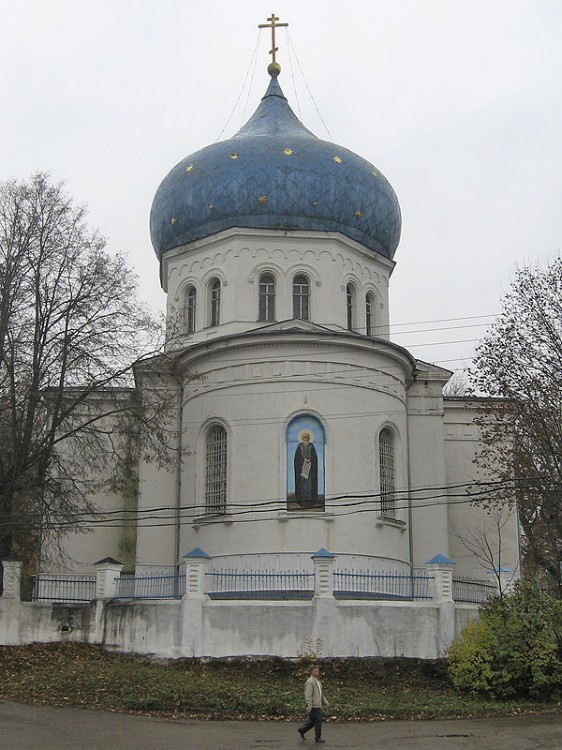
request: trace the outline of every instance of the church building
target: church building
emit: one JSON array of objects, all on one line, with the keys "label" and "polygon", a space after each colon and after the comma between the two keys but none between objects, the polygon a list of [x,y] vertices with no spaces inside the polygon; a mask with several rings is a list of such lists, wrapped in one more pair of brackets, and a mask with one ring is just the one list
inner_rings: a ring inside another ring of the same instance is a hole
[{"label": "church building", "polygon": [[[401,214],[398,199],[389,181],[371,161],[309,132],[293,112],[280,86],[280,67],[273,56],[264,96],[252,117],[234,136],[189,154],[168,172],[155,193],[150,219],[150,232],[167,301],[168,353],[137,366],[137,388],[157,377],[175,399],[175,462],[162,467],[141,457],[134,538],[127,567],[138,575],[172,574],[191,550],[207,556],[222,570],[286,572],[309,567],[317,550],[333,556],[336,564],[371,573],[412,574],[438,555],[452,564],[457,575],[485,578],[495,561],[515,572],[518,567],[517,522],[513,514],[496,539],[492,523],[486,543],[494,550],[488,565],[465,544],[490,523],[490,515],[470,501],[470,490],[478,479],[474,460],[479,444],[479,402],[443,397],[443,389],[452,372],[419,360],[390,338],[389,302],[390,284],[401,233]],[[125,563],[121,535],[131,533],[130,526],[69,538],[68,549],[81,570],[107,555]],[[119,509],[120,498],[100,498],[101,509]],[[175,364],[173,379],[166,364],[172,358]]]}]

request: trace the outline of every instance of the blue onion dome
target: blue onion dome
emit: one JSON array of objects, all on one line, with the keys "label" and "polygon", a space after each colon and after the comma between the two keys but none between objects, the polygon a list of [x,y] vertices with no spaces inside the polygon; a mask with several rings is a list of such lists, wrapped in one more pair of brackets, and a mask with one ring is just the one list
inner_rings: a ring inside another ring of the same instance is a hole
[{"label": "blue onion dome", "polygon": [[248,228],[339,232],[391,260],[400,240],[401,216],[397,198],[387,179],[371,164],[349,150],[318,138],[305,127],[292,111],[274,74],[257,111],[236,135],[229,139],[207,146],[179,162],[164,179],[157,190],[151,210],[150,225],[152,243],[159,258],[167,251],[233,227]]}]

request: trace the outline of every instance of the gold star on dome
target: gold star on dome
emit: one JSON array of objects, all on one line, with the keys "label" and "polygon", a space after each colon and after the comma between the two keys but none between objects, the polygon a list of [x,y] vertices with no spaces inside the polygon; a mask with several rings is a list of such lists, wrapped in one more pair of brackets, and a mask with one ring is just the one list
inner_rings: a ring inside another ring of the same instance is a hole
[{"label": "gold star on dome", "polygon": [[371,173],[373,177],[377,177],[378,175],[378,173],[374,168],[371,172]]},{"label": "gold star on dome", "polygon": [[194,167],[194,165],[193,164],[189,164],[186,168],[186,173],[188,173],[192,171]]},{"label": "gold star on dome", "polygon": [[209,210],[213,210],[215,208],[214,204],[209,204]]},{"label": "gold star on dome", "polygon": [[260,195],[258,198],[258,203],[263,205],[267,203],[268,199],[266,195]]},{"label": "gold star on dome", "polygon": [[355,210],[354,212],[354,216],[358,219],[361,218],[362,214],[363,213],[359,210]]},{"label": "gold star on dome", "polygon": [[286,155],[291,155],[293,154],[293,150],[290,148],[285,148],[283,152],[285,156]]},{"label": "gold star on dome", "polygon": [[314,207],[317,207],[318,203],[317,199],[316,201],[315,199],[312,203],[313,208]]},{"label": "gold star on dome", "polygon": [[235,160],[238,159],[238,154],[237,152],[233,152],[230,156],[231,160]]},{"label": "gold star on dome", "polygon": [[333,157],[334,162],[338,164],[342,163],[342,158],[339,156],[337,155]]},{"label": "gold star on dome", "polygon": [[170,222],[172,225],[176,225],[177,221],[177,219],[176,217],[172,217],[170,221]]}]

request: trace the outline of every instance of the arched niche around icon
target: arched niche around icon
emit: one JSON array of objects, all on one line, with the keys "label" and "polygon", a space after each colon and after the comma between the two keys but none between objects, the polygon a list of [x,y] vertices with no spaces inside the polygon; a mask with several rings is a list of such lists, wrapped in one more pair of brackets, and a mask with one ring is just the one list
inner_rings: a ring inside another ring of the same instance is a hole
[{"label": "arched niche around icon", "polygon": [[325,511],[325,473],[324,466],[325,444],[325,436],[323,426],[317,418],[307,414],[303,414],[292,419],[287,428],[287,506],[289,511],[304,510]]}]

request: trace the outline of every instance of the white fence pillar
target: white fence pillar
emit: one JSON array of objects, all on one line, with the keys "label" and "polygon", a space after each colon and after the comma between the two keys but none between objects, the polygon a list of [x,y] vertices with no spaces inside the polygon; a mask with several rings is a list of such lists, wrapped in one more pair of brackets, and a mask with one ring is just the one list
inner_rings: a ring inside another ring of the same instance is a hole
[{"label": "white fence pillar", "polygon": [[96,599],[110,599],[116,596],[117,591],[118,580],[124,565],[117,561],[109,557],[95,563],[96,573]]},{"label": "white fence pillar", "polygon": [[501,596],[511,592],[513,589],[515,582],[513,572],[510,568],[501,567],[489,572],[495,577],[496,586],[498,595]]},{"label": "white fence pillar", "polygon": [[195,548],[183,556],[183,567],[185,575],[185,593],[181,601],[182,613],[182,631],[181,656],[188,654],[194,657],[205,655],[206,651],[206,634],[203,615],[206,602],[208,598],[205,592],[206,586],[205,574],[209,571],[212,561],[212,557],[200,548]]},{"label": "white fence pillar", "polygon": [[8,558],[3,560],[2,559],[3,571],[3,598],[17,601],[21,601],[20,586],[21,588],[21,578],[22,562],[15,558]]},{"label": "white fence pillar", "polygon": [[452,570],[455,564],[454,562],[450,560],[442,554],[438,554],[433,558],[425,563],[433,578],[433,598],[437,603],[453,601],[453,591]]},{"label": "white fence pillar", "polygon": [[453,577],[452,570],[455,563],[443,555],[439,554],[426,563],[427,568],[433,576],[433,600],[439,607],[439,623],[436,644],[439,655],[446,654],[455,636],[456,607],[453,598]]},{"label": "white fence pillar", "polygon": [[334,598],[333,572],[334,555],[324,548],[320,548],[312,557],[314,565],[314,598]]},{"label": "white fence pillar", "polygon": [[212,558],[206,552],[199,548],[195,548],[183,556],[183,563],[185,574],[185,597],[191,599],[205,599],[205,573],[209,570]]}]

